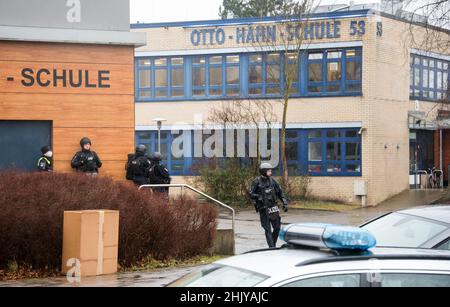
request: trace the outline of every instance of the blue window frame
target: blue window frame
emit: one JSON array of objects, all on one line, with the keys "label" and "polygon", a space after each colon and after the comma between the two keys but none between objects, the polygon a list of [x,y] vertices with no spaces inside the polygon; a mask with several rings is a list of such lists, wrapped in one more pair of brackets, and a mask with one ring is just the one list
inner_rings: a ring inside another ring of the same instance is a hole
[{"label": "blue window frame", "polygon": [[225,88],[227,97],[236,97],[240,95],[240,55],[227,55],[225,58],[226,71],[225,69],[226,76],[225,79]]},{"label": "blue window frame", "polygon": [[428,101],[439,101],[447,98],[449,89],[449,83],[450,61],[423,56],[419,55],[411,54],[410,87],[410,98]]},{"label": "blue window frame", "polygon": [[357,94],[362,92],[362,60],[361,49],[338,49],[334,50],[312,51],[308,52],[308,65],[307,76],[308,82],[307,91],[309,95],[315,96],[351,94]]},{"label": "blue window frame", "polygon": [[173,97],[184,97],[184,85],[185,81],[184,72],[184,59],[183,57],[179,57],[177,58],[171,58],[170,61],[171,68],[170,71],[170,96]]},{"label": "blue window frame", "polygon": [[[362,162],[361,137],[358,133],[358,129],[288,129],[286,132],[286,152],[288,163],[288,168],[290,176],[296,176],[304,174],[308,174],[312,176],[362,176]],[[195,167],[201,162],[206,160],[203,158],[194,158],[195,146],[202,148],[203,143],[196,143],[198,138],[194,137],[194,131],[188,132],[189,140],[183,143],[184,146],[189,146],[189,148],[180,148],[191,154],[186,157],[175,157],[170,150],[174,141],[179,136],[171,134],[169,131],[163,131],[161,137],[161,149],[163,156],[163,162],[173,175],[196,175]],[[158,136],[156,131],[136,131],[136,144],[142,144],[146,145],[149,151],[153,152],[157,151],[158,145]],[[247,155],[249,145],[248,132],[246,132],[246,149]],[[204,135],[200,138],[203,142],[211,135]],[[248,162],[248,158],[241,158],[241,162],[244,164]],[[275,170],[278,175],[281,171],[281,162],[280,166]],[[224,159],[220,157],[216,159],[220,163]],[[225,147],[224,149],[224,155],[226,155]],[[235,146],[235,153],[237,149]]]},{"label": "blue window frame", "polygon": [[293,72],[289,79],[291,82],[290,97],[354,96],[362,95],[362,48],[343,48],[325,50],[309,50],[298,54],[294,52],[285,53],[281,52],[186,56],[159,58],[136,58],[136,102],[152,101],[191,100],[249,98],[280,98],[283,90],[288,80],[286,73]]},{"label": "blue window frame", "polygon": [[153,60],[149,58],[143,58],[136,61],[137,72],[137,76],[136,85],[138,89],[136,92],[137,97],[144,99],[148,99],[152,98],[152,64]]},{"label": "blue window frame", "polygon": [[322,129],[320,130],[309,130],[305,132],[305,137],[307,141],[305,157],[307,157],[306,170],[310,175],[341,176],[362,176],[361,165],[361,138],[358,133],[358,129]]},{"label": "blue window frame", "polygon": [[170,58],[166,57],[160,57],[156,58],[138,58],[136,62],[136,74],[137,78],[136,83],[136,101],[161,100],[166,100],[174,98],[184,98],[185,79],[184,72],[184,57],[178,57]]}]

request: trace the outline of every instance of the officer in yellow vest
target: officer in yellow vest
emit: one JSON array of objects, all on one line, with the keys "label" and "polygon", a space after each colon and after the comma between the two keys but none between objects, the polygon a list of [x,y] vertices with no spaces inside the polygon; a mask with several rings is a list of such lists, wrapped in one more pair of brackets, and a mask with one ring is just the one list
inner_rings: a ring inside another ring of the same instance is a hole
[{"label": "officer in yellow vest", "polygon": [[42,172],[52,172],[53,170],[53,165],[52,161],[53,153],[50,147],[49,146],[45,146],[41,148],[41,152],[42,154],[40,158],[38,159],[37,166],[38,170]]}]

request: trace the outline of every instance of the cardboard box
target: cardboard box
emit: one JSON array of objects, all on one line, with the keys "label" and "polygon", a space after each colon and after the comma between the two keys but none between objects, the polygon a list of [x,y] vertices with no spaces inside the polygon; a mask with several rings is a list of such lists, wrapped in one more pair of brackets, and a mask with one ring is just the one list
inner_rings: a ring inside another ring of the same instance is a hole
[{"label": "cardboard box", "polygon": [[[119,227],[119,211],[105,210],[89,210],[85,211],[68,211],[64,212],[63,240],[62,267],[62,273],[67,274],[67,272],[74,269],[73,264],[76,262],[80,264],[80,276],[85,277],[112,274],[117,272],[118,249]],[[68,263],[72,263],[71,265],[67,266]]]}]

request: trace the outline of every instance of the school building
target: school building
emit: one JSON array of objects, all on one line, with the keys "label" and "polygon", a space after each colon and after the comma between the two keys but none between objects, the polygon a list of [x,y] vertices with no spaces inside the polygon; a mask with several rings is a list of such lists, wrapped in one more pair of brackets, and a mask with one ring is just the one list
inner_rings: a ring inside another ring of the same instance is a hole
[{"label": "school building", "polygon": [[[285,66],[295,64],[296,75],[293,79],[287,117],[287,156],[290,175],[307,175],[311,177],[310,190],[313,196],[366,205],[374,205],[411,187],[416,179],[415,171],[436,166],[444,170],[446,180],[450,163],[450,133],[444,128],[449,115],[441,101],[447,99],[450,50],[422,50],[410,42],[411,25],[400,18],[370,9],[348,9],[311,14],[301,32],[294,26],[298,21],[275,18],[219,20],[149,24],[131,24],[132,32],[146,34],[146,45],[135,49],[135,141],[149,146],[151,151],[157,151],[160,144],[165,162],[177,182],[184,182],[187,177],[195,175],[193,168],[197,159],[194,153],[199,144],[195,135],[207,125],[219,127],[221,123],[208,122],[212,111],[233,101],[270,102],[278,120],[274,126],[280,128],[282,112],[280,88],[283,88]],[[186,134],[183,152],[188,154],[181,157],[171,152],[181,132]],[[299,53],[292,42],[287,49],[285,41],[298,41],[300,36],[303,42]],[[414,24],[413,34],[426,35],[424,28]],[[440,29],[438,34],[449,40],[449,31]],[[156,119],[164,119],[160,128],[160,139]],[[208,138],[208,133],[203,133],[200,143]]]},{"label": "school building", "polygon": [[51,144],[54,154],[54,170],[60,172],[72,172],[70,162],[75,153],[80,150],[79,140],[87,135],[92,141],[94,150],[98,153],[104,164],[100,171],[102,175],[123,179],[125,175],[124,166],[128,153],[134,151],[134,48],[146,44],[145,35],[130,32],[129,1],[119,0],[74,1],[44,0],[28,1],[24,0],[0,0],[0,169],[35,170],[41,147]]}]

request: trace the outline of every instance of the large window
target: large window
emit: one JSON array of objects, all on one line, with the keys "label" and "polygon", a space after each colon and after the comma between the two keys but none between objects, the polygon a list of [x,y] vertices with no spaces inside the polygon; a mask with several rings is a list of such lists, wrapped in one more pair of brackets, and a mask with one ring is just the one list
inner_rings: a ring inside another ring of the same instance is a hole
[{"label": "large window", "polygon": [[415,99],[437,101],[443,100],[447,98],[449,87],[449,66],[450,62],[444,60],[412,54],[411,57],[410,86],[410,98]]},{"label": "large window", "polygon": [[312,175],[361,175],[361,138],[357,130],[335,129],[326,129],[324,130],[312,130],[308,131],[307,151],[308,151],[308,172]]},{"label": "large window", "polygon": [[[359,129],[287,129],[286,134],[286,150],[289,174],[293,176],[308,174],[312,176],[361,176],[361,137],[358,133]],[[171,173],[175,175],[195,175],[196,167],[204,160],[201,156],[193,157],[202,153],[203,143],[212,135],[202,133],[202,131],[191,131],[184,134],[188,138],[183,141],[182,147],[180,143],[174,145],[181,150],[185,150],[190,155],[181,157],[169,151],[174,141],[179,142],[179,136],[166,132],[162,132],[162,150],[164,161]],[[157,150],[157,131],[137,131],[136,136],[136,144],[147,144],[149,151],[153,152]],[[245,149],[246,155],[239,158],[243,165],[247,165],[249,161],[249,132],[245,130],[245,145],[240,148],[235,138],[234,154]],[[275,172],[280,174],[281,168],[281,161]],[[228,151],[224,142],[224,157]],[[234,133],[236,137],[242,133]],[[223,157],[218,157],[219,161]],[[270,145],[270,136],[268,142]]]},{"label": "large window", "polygon": [[[136,101],[189,100],[235,98],[280,98],[288,84],[291,97],[330,96],[362,95],[362,48],[342,48],[340,49],[310,50],[303,52],[276,52],[233,54],[205,55],[170,57],[136,58]],[[436,62],[434,67],[441,70],[432,74],[427,72],[427,79],[437,83],[436,88],[440,89],[446,86],[448,74],[444,72],[444,64]],[[420,69],[420,79],[424,74]]]},{"label": "large window", "polygon": [[194,57],[192,61],[192,90],[193,88],[192,95],[193,97],[200,96],[205,96],[206,94],[206,58],[204,57]]},{"label": "large window", "polygon": [[184,95],[184,58],[180,57],[178,58],[172,58],[171,61],[171,89],[170,93],[171,97],[183,97]]},{"label": "large window", "polygon": [[184,71],[184,57],[170,58],[162,57],[160,58],[139,58],[136,63],[137,69],[137,78],[136,82],[137,88],[136,94],[138,100],[166,100],[175,97],[184,97],[184,88],[185,84]]},{"label": "large window", "polygon": [[312,51],[308,52],[308,83],[307,90],[310,95],[322,95],[356,94],[361,92],[362,66],[362,62],[361,49],[338,49],[334,50]]},{"label": "large window", "polygon": [[231,97],[239,96],[240,92],[240,55],[230,55],[225,57],[226,65],[226,96]]}]

